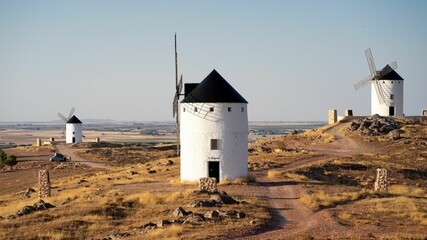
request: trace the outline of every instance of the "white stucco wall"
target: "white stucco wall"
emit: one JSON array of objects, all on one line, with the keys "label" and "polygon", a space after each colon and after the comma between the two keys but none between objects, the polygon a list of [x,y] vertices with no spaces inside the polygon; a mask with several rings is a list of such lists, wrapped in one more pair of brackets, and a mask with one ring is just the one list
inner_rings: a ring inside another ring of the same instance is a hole
[{"label": "white stucco wall", "polygon": [[67,123],[66,126],[66,143],[73,143],[72,140],[74,136],[75,138],[75,143],[83,142],[82,141],[82,124],[80,123]]},{"label": "white stucco wall", "polygon": [[[208,161],[220,161],[220,181],[227,179],[229,180],[241,177],[246,177],[248,172],[247,162],[248,160],[248,124],[247,103],[180,103],[180,113],[181,121],[180,125],[181,147],[181,180],[192,181],[197,181],[202,177],[208,177]],[[210,139],[219,139],[219,150],[211,150]],[[213,112],[209,111],[211,107],[215,108]],[[227,110],[231,106],[231,113]],[[198,111],[193,110],[197,107]]]},{"label": "white stucco wall", "polygon": [[[371,87],[371,115],[378,114],[381,116],[389,116],[389,107],[394,105],[395,116],[403,116],[404,112],[403,111],[403,86],[404,80],[379,80],[379,87],[383,89],[387,97],[386,101],[384,103],[380,103],[377,93],[376,87],[374,82],[372,82]],[[388,99],[392,93],[393,95],[393,99]]]}]

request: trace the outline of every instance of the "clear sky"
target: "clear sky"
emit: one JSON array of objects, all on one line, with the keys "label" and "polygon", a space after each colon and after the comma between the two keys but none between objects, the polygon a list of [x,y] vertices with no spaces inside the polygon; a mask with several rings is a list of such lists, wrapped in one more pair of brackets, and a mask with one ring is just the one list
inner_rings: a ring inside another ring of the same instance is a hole
[{"label": "clear sky", "polygon": [[406,115],[419,115],[422,108],[427,108],[427,78],[425,72],[427,65],[427,1],[338,0],[334,1],[251,1],[247,0],[203,1],[115,1],[99,0],[49,1],[1,0],[0,5],[0,121],[42,121],[55,120],[57,111],[67,114],[71,107],[75,107],[77,116],[82,119],[106,119],[139,121],[172,120],[172,103],[175,81],[173,36],[176,31],[178,36],[179,72],[184,75],[184,82],[201,82],[214,68],[249,101],[249,120],[292,121],[326,120],[328,108],[337,108],[341,115],[346,108],[353,109],[355,115],[370,115],[370,87],[355,91],[352,85],[370,73],[363,51],[370,46],[378,69],[395,60],[399,67],[396,71],[405,79],[404,92],[404,111]]}]

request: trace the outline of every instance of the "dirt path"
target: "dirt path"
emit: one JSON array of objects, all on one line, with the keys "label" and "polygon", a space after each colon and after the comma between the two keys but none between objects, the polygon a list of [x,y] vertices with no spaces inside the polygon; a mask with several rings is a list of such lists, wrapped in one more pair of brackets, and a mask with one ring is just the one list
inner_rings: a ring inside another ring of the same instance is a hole
[{"label": "dirt path", "polygon": [[[298,234],[310,233],[315,235],[316,229],[323,230],[328,229],[330,234],[338,237],[349,229],[337,223],[328,211],[321,211],[315,212],[301,204],[298,199],[301,197],[302,189],[297,184],[286,182],[275,182],[265,177],[263,177],[256,180],[268,189],[268,200],[272,217],[270,224],[261,233],[254,235],[241,238],[242,239],[291,239]],[[316,146],[310,146],[308,149],[322,155],[319,157],[308,158],[285,166],[277,170],[286,171],[294,171],[309,165],[319,163],[326,161],[332,157],[344,157],[362,153],[368,150],[371,150],[369,146],[345,136],[342,130],[348,126],[345,124],[341,124],[328,130],[327,133],[334,135],[335,139],[333,143]]]},{"label": "dirt path", "polygon": [[83,164],[84,164],[93,168],[97,168],[109,170],[113,169],[114,168],[103,163],[94,161],[92,160],[85,159],[78,155],[79,150],[74,148],[70,145],[68,144],[60,143],[56,145],[55,146],[55,147],[59,153],[60,153],[67,156],[67,158],[71,158],[71,162],[77,162]]}]

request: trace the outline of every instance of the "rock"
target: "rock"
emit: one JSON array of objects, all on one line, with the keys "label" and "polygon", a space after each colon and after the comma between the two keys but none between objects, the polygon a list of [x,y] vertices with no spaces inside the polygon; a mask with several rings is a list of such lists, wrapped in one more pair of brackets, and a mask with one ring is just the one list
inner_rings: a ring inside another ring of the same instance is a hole
[{"label": "rock", "polygon": [[145,223],[142,227],[141,225],[141,228],[148,229],[153,229],[157,227],[157,224],[150,222],[146,224]]},{"label": "rock", "polygon": [[86,180],[82,179],[81,179],[77,181],[77,184],[79,184],[87,182]]},{"label": "rock", "polygon": [[155,224],[157,225],[155,226],[159,227],[163,227],[171,224],[171,222],[167,220],[161,220]]},{"label": "rock", "polygon": [[22,195],[25,197],[29,198],[32,192],[33,193],[36,191],[34,189],[30,188],[29,188],[23,192]]},{"label": "rock", "polygon": [[215,219],[219,218],[219,212],[216,210],[211,210],[213,211],[209,211],[204,214],[204,217],[208,219]]},{"label": "rock", "polygon": [[181,207],[176,208],[173,212],[173,215],[176,217],[184,217],[189,214]]},{"label": "rock", "polygon": [[238,212],[236,215],[237,218],[241,219],[246,217],[246,214],[243,212]]},{"label": "rock", "polygon": [[230,204],[234,204],[239,202],[237,201],[230,196],[226,195],[218,194],[214,194],[216,195],[211,196],[211,200],[213,200],[217,202],[217,203]]},{"label": "rock", "polygon": [[137,172],[129,170],[127,173],[128,176],[132,176],[137,174]]},{"label": "rock", "polygon": [[46,203],[42,200],[38,200],[40,201],[36,202],[33,206],[36,211],[45,210],[50,208],[54,208],[55,206],[49,203]]},{"label": "rock", "polygon": [[199,200],[195,199],[197,200],[192,200],[188,205],[188,206],[193,207],[210,207],[217,206],[218,202],[214,200],[210,199],[212,200]]},{"label": "rock", "polygon": [[156,170],[150,170],[149,169],[148,174],[152,174],[156,173]]},{"label": "rock", "polygon": [[393,130],[388,133],[388,138],[391,140],[396,140],[400,138],[400,136],[401,130],[397,129]]},{"label": "rock", "polygon": [[165,165],[167,166],[172,165],[175,163],[171,160],[168,160]]},{"label": "rock", "polygon": [[258,220],[256,219],[251,220],[249,223],[251,224],[249,225],[254,225],[258,224]]},{"label": "rock", "polygon": [[36,209],[32,206],[25,206],[15,214],[17,215],[15,216],[21,216],[33,213],[35,210]]},{"label": "rock", "polygon": [[198,223],[204,221],[205,221],[205,219],[203,215],[199,214],[198,214],[193,213],[189,215],[184,219],[183,224],[192,223]]}]

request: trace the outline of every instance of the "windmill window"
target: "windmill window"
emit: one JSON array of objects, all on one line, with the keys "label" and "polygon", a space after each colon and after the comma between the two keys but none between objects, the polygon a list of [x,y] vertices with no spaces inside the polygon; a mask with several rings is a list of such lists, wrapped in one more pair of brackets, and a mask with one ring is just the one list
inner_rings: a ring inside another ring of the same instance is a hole
[{"label": "windmill window", "polygon": [[390,96],[390,99],[394,99],[394,95],[392,93]]},{"label": "windmill window", "polygon": [[231,112],[231,107],[228,107],[228,112]]},{"label": "windmill window", "polygon": [[393,84],[393,81],[390,82]]},{"label": "windmill window", "polygon": [[74,134],[75,134],[74,130],[73,133]]},{"label": "windmill window", "polygon": [[242,107],[241,110],[241,112],[244,112],[244,107]]},{"label": "windmill window", "polygon": [[183,108],[183,112],[187,111],[186,110],[186,108]]},{"label": "windmill window", "polygon": [[382,82],[385,83],[385,81]]},{"label": "windmill window", "polygon": [[217,150],[219,149],[218,145],[219,141],[218,139],[211,139],[210,144],[211,150]]},{"label": "windmill window", "polygon": [[214,112],[214,107],[210,107],[210,112]]},{"label": "windmill window", "polygon": [[198,112],[198,110],[196,106],[194,109],[194,112]]}]

